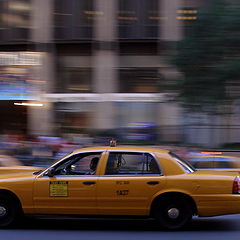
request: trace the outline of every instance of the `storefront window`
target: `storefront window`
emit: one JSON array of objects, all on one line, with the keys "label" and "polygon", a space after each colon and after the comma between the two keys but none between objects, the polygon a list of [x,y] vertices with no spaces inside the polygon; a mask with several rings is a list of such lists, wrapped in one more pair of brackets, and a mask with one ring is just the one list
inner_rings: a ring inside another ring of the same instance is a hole
[{"label": "storefront window", "polygon": [[55,108],[54,106],[56,117],[55,115],[56,123],[59,127],[59,130],[63,135],[64,133],[69,134],[73,133],[75,134],[79,133],[83,133],[85,129],[92,127],[91,124],[91,118],[94,104],[85,102],[84,103],[74,102],[76,103],[71,102],[67,103],[61,102],[63,103],[55,103]]},{"label": "storefront window", "polygon": [[58,81],[56,88],[57,92],[80,93],[89,92],[92,92],[91,83],[91,69],[89,68],[68,67],[65,67],[60,70],[59,74]]},{"label": "storefront window", "polygon": [[160,86],[162,79],[161,73],[160,75],[159,73],[159,69],[157,68],[123,68],[119,70],[120,78],[119,76],[120,82],[120,92],[124,93],[153,93],[160,92],[161,90]]},{"label": "storefront window", "polygon": [[148,123],[156,123],[157,121],[157,110],[158,103],[152,103],[140,102],[142,103],[136,102],[118,102],[120,103],[115,103],[115,107],[117,108],[117,112],[118,114],[116,119],[118,126],[127,127],[128,125],[128,129],[130,129],[131,124],[136,124],[141,122],[141,123],[146,125]]},{"label": "storefront window", "polygon": [[0,106],[1,110],[0,127],[0,134],[5,133],[26,133],[27,129],[27,107],[16,105],[18,104],[39,100],[40,96],[41,88],[45,82],[41,81],[35,73],[38,72],[41,67],[43,55],[43,53],[33,52],[0,52]]}]

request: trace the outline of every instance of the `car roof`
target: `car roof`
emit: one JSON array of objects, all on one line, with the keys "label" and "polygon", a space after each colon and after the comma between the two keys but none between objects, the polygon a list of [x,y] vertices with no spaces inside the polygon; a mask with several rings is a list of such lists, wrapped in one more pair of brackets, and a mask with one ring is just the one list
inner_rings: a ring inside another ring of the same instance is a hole
[{"label": "car roof", "polygon": [[152,152],[167,153],[170,151],[168,150],[162,149],[155,147],[149,147],[131,146],[118,146],[114,147],[106,146],[102,146],[98,147],[91,147],[78,149],[73,152],[74,153],[78,153],[88,151],[128,151],[145,152]]},{"label": "car roof", "polygon": [[229,159],[236,160],[240,160],[240,157],[236,156],[220,155],[198,155],[194,156],[191,156],[187,159],[202,159],[206,158],[211,159],[209,158],[218,159]]}]

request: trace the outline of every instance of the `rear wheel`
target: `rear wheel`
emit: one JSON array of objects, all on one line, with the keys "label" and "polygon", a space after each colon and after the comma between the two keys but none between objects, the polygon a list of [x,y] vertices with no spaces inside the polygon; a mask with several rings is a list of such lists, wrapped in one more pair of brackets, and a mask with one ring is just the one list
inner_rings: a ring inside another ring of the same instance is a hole
[{"label": "rear wheel", "polygon": [[170,230],[182,228],[184,226],[191,220],[193,215],[193,211],[188,201],[183,198],[176,199],[166,198],[167,199],[163,199],[158,202],[155,208],[154,213],[156,219],[163,228],[168,229],[172,229]]},{"label": "rear wheel", "polygon": [[21,211],[18,202],[12,197],[7,195],[1,194],[0,195],[0,227],[8,227],[14,225],[20,217],[21,215]]}]

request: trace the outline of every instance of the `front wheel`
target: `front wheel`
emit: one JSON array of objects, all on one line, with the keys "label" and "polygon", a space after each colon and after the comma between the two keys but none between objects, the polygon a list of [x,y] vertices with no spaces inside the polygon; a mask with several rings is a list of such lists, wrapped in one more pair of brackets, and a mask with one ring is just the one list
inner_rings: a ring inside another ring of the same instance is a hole
[{"label": "front wheel", "polygon": [[156,219],[161,226],[166,229],[172,230],[181,228],[187,224],[192,218],[193,214],[193,211],[189,203],[184,199],[174,199],[174,200],[167,198],[168,199],[163,199],[159,201],[155,209],[154,214]]},{"label": "front wheel", "polygon": [[20,209],[16,201],[10,196],[4,195],[5,194],[0,194],[0,227],[8,227],[14,225],[20,217],[21,213]]}]

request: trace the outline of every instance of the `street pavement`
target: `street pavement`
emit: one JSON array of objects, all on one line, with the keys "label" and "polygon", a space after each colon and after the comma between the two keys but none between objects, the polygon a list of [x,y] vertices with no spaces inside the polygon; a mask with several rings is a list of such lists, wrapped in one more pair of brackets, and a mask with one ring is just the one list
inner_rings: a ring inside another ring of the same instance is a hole
[{"label": "street pavement", "polygon": [[11,229],[0,229],[0,233],[1,239],[8,240],[41,240],[45,239],[58,240],[117,240],[121,239],[126,240],[130,239],[145,240],[159,239],[168,240],[174,239],[175,240],[189,240],[187,239],[202,240],[234,240],[240,239],[240,214],[238,215],[233,215],[208,218],[196,218],[184,229],[177,231],[163,231],[157,227],[154,221],[138,220],[130,220],[96,219],[92,220],[86,219],[52,219],[30,220],[23,226]]}]

